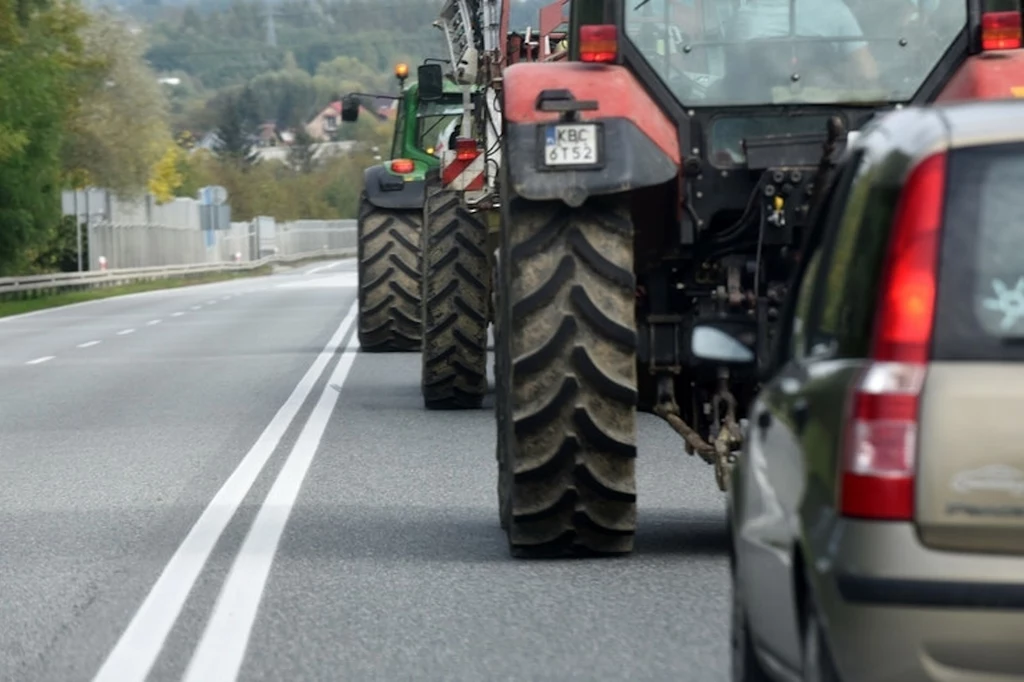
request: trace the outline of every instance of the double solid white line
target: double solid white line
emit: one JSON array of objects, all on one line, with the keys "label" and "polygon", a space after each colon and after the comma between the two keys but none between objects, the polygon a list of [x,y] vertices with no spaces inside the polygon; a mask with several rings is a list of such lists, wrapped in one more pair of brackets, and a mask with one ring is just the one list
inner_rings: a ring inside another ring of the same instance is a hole
[{"label": "double solid white line", "polygon": [[[144,682],[151,670],[194,585],[220,537],[342,343],[356,318],[358,304],[354,302],[340,325],[279,411],[215,496],[177,550],[92,682]],[[348,351],[342,355],[257,516],[223,586],[210,619],[185,676],[187,682],[230,682],[237,678],[276,549],[303,480],[317,450],[355,356]]]}]

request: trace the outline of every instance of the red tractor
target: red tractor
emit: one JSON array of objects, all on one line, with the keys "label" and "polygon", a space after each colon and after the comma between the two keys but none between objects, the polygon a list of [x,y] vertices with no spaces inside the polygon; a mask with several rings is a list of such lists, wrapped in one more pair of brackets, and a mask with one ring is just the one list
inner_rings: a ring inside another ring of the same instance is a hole
[{"label": "red tractor", "polygon": [[944,100],[1024,96],[1020,1],[1001,6],[967,0],[783,0],[736,3],[721,0],[572,0],[568,60],[512,64],[501,75],[500,241],[495,275],[496,399],[499,512],[513,555],[622,554],[633,550],[636,521],[636,410],[659,414],[683,437],[686,449],[714,467],[719,488],[725,490],[744,435],[745,409],[763,376],[748,361],[767,356],[809,215],[827,187],[832,162],[853,133],[877,114],[901,106]]}]

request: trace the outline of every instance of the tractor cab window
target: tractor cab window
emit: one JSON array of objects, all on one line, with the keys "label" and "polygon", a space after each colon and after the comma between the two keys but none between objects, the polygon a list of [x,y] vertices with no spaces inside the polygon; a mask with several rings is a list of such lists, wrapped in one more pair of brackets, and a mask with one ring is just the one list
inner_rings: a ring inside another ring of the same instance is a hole
[{"label": "tractor cab window", "polygon": [[798,103],[867,103],[907,101],[917,91],[967,22],[966,0],[653,0],[626,4],[626,34],[680,101],[689,106],[747,106]]},{"label": "tractor cab window", "polygon": [[418,120],[418,147],[428,153],[440,157],[443,151],[451,149],[457,135],[463,112],[462,98],[455,99],[421,103],[417,116]]},{"label": "tractor cab window", "polygon": [[405,102],[401,102],[398,107],[394,130],[395,132],[393,136],[390,159],[402,158],[406,134],[406,109]]}]

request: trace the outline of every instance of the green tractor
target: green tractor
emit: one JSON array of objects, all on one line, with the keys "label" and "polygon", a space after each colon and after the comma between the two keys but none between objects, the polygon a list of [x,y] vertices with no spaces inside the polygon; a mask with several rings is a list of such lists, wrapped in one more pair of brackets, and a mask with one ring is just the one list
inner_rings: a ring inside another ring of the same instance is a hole
[{"label": "green tractor", "polygon": [[421,237],[428,174],[436,177],[440,164],[439,158],[451,136],[444,131],[453,130],[463,116],[463,96],[458,86],[447,86],[442,97],[428,102],[420,100],[418,81],[407,82],[408,66],[399,63],[395,71],[401,94],[397,96],[352,93],[343,98],[342,121],[355,122],[366,99],[389,98],[398,100],[398,109],[389,159],[365,169],[357,225],[359,297],[358,336],[362,350],[368,352],[414,352],[420,350],[422,342],[421,317]]}]

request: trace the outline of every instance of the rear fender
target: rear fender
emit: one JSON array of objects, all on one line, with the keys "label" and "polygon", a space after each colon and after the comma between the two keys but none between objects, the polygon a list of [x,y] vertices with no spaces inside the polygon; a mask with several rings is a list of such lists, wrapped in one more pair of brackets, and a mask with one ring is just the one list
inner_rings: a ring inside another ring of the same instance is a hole
[{"label": "rear fender", "polygon": [[988,52],[968,57],[936,98],[936,102],[951,102],[981,100],[995,100],[1024,97],[1024,49]]},{"label": "rear fender", "polygon": [[367,199],[374,206],[384,209],[422,209],[425,198],[425,181],[408,176],[404,176],[393,173],[380,164],[367,168],[364,172],[364,187]]},{"label": "rear fender", "polygon": [[[571,206],[579,206],[590,196],[614,194],[665,183],[678,175],[681,165],[678,129],[625,67],[574,62],[522,63],[510,66],[504,73],[503,101],[507,155],[506,163],[512,188],[518,196],[532,200],[561,200]],[[597,102],[596,110],[578,112],[578,122],[600,122],[600,165],[594,168],[550,169],[545,167],[543,157],[543,138],[547,125],[560,122],[560,113],[538,110],[538,97],[544,90],[569,90],[576,100]]]}]

